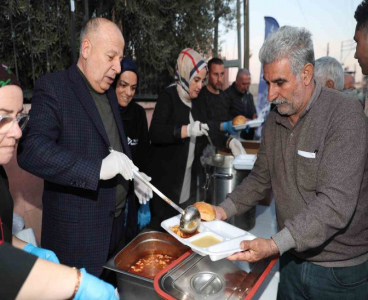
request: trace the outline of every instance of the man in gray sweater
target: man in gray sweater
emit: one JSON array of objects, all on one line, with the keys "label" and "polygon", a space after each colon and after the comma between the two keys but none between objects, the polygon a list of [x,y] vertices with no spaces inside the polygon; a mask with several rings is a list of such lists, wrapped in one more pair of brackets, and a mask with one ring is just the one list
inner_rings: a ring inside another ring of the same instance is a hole
[{"label": "man in gray sweater", "polygon": [[269,114],[263,129],[257,160],[251,173],[216,209],[216,214],[219,219],[225,219],[237,214],[242,214],[263,199],[267,191],[272,189],[275,197],[277,219],[279,232],[270,239],[258,238],[252,241],[242,241],[241,248],[247,251],[234,254],[228,259],[254,262],[270,256],[281,255],[280,261],[281,271],[278,299],[344,299],[368,299],[368,162],[367,158],[368,146],[368,135],[367,120],[360,104],[342,93],[335,90],[325,88],[314,81],[314,53],[311,35],[306,29],[284,26],[270,35],[264,43],[260,51],[259,57],[264,69],[264,78],[268,85],[268,100],[278,108]]}]

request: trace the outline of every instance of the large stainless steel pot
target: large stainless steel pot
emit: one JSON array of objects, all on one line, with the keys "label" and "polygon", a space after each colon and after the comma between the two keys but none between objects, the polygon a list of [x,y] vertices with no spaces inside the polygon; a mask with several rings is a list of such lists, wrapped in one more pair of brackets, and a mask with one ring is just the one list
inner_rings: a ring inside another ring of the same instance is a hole
[{"label": "large stainless steel pot", "polygon": [[[235,187],[241,183],[245,177],[249,175],[250,170],[236,170],[233,165],[234,156],[224,156],[224,160],[220,162],[214,157],[207,157],[205,160],[205,174],[206,178],[204,188],[203,186],[205,201],[214,205],[218,205],[225,199],[227,194],[233,191]],[[247,231],[251,229],[255,226],[255,206],[251,210],[241,215],[230,218],[228,222],[235,226]]]}]

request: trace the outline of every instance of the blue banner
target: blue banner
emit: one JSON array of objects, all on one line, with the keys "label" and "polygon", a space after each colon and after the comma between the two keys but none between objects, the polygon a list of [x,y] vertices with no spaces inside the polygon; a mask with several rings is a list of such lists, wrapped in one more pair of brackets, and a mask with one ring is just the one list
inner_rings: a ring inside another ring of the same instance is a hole
[{"label": "blue banner", "polygon": [[[263,72],[263,66],[261,66],[261,71],[259,85],[257,100],[257,108],[256,106],[258,118],[264,117],[265,121],[270,110],[270,104],[267,99],[268,91],[266,83],[263,78],[264,73]],[[268,35],[279,28],[279,24],[278,23],[274,18],[270,17],[265,17],[265,40],[268,36]],[[256,130],[255,134],[260,138],[261,134],[262,126]]]}]

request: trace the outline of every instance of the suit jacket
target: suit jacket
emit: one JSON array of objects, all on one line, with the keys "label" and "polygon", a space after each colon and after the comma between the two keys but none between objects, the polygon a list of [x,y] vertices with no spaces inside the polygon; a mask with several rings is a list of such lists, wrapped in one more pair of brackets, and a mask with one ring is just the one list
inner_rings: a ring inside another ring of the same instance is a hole
[{"label": "suit jacket", "polygon": [[[101,182],[99,178],[102,161],[109,153],[109,141],[102,120],[91,95],[82,77],[77,70],[77,66],[73,65],[68,70],[44,75],[35,83],[30,120],[20,142],[18,153],[18,162],[21,167],[31,173],[45,180],[43,199],[43,217],[41,243],[43,248],[53,250],[63,264],[79,267],[85,267],[87,271],[97,276],[101,274],[103,265],[107,259],[115,207],[115,190],[116,182],[115,178]],[[125,153],[131,158],[131,154],[127,143],[119,113],[118,103],[114,89],[111,86],[107,93],[118,128]],[[130,201],[128,196],[129,206],[133,206],[135,201]]]}]

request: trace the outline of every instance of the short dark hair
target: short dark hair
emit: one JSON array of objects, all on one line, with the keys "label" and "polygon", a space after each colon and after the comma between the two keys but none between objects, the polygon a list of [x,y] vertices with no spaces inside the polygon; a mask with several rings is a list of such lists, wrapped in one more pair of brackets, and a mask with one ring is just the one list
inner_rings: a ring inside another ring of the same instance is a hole
[{"label": "short dark hair", "polygon": [[362,2],[357,8],[355,12],[354,18],[356,19],[357,23],[356,30],[363,30],[368,31],[368,0],[363,0]]},{"label": "short dark hair", "polygon": [[222,59],[215,57],[213,58],[212,59],[208,61],[208,71],[212,70],[211,69],[212,64],[220,65],[224,65],[224,63]]}]

